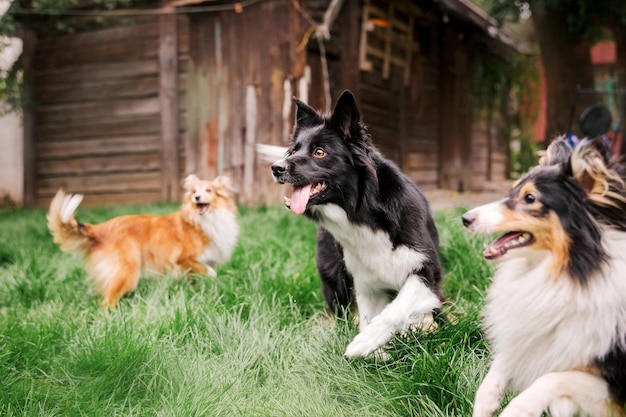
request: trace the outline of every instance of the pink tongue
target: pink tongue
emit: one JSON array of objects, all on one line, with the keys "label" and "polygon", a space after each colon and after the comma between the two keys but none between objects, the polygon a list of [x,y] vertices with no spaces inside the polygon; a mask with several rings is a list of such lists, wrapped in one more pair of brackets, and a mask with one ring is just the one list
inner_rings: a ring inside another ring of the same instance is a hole
[{"label": "pink tongue", "polygon": [[310,195],[310,192],[312,185],[310,184],[301,188],[295,189],[292,196],[290,200],[290,209],[296,214],[303,214],[306,208],[307,203]]}]

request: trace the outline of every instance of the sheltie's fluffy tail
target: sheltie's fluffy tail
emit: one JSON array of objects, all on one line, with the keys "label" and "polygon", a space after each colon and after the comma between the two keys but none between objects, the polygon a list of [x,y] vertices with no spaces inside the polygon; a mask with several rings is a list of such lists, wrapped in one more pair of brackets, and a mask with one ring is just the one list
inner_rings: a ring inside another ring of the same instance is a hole
[{"label": "sheltie's fluffy tail", "polygon": [[88,224],[81,224],[74,218],[74,213],[84,197],[79,194],[74,195],[70,194],[66,194],[63,190],[59,190],[51,202],[49,210],[47,215],[48,227],[53,237],[54,242],[58,244],[63,252],[85,252],[92,247],[94,240],[92,226]]}]

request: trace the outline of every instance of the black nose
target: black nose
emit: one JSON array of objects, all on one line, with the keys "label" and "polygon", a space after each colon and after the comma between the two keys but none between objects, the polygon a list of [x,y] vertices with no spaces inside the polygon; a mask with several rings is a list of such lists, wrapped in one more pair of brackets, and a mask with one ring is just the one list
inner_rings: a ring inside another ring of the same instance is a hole
[{"label": "black nose", "polygon": [[462,216],[462,220],[463,224],[465,227],[469,227],[474,221],[475,219],[475,215],[470,212],[469,212]]},{"label": "black nose", "polygon": [[196,201],[200,201],[201,197],[202,196],[197,195],[195,196],[194,197]]},{"label": "black nose", "polygon": [[275,177],[279,177],[286,172],[286,167],[283,161],[278,161],[273,164],[271,168],[272,169],[272,173]]}]

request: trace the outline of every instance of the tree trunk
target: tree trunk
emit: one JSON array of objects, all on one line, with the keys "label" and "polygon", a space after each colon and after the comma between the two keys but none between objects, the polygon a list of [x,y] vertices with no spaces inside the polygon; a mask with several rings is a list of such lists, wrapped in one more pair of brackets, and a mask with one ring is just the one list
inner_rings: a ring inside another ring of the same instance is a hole
[{"label": "tree trunk", "polygon": [[530,3],[536,35],[541,51],[541,58],[545,72],[547,92],[547,124],[545,134],[545,140],[550,141],[557,135],[571,133],[581,135],[578,126],[579,115],[594,99],[593,95],[576,95],[576,87],[587,88],[593,88],[593,69],[590,56],[590,43],[581,41],[577,34],[569,31],[567,19],[571,14],[569,2],[565,1],[555,2],[546,2],[542,0],[531,0]]}]

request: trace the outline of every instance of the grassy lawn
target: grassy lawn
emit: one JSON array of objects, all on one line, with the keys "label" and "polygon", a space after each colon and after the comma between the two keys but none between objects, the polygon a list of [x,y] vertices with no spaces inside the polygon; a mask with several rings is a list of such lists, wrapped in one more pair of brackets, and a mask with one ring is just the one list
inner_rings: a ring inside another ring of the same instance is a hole
[{"label": "grassy lawn", "polygon": [[[486,370],[488,353],[480,331],[480,310],[491,267],[481,259],[482,243],[463,231],[459,217],[463,210],[435,213],[441,236],[441,254],[446,273],[444,291],[450,303],[446,310],[455,319],[431,334],[417,334],[393,340],[390,360],[383,363],[365,359],[345,360],[343,351],[358,329],[351,321],[336,320],[325,313],[314,258],[315,224],[278,207],[240,210],[241,238],[231,262],[218,269],[218,278],[195,277],[195,285],[165,276],[159,279],[142,279],[136,292],[121,300],[117,309],[105,314],[97,297],[90,293],[80,257],[60,253],[46,228],[44,210],[0,210],[0,416],[358,416],[469,416],[475,391]],[[145,212],[166,213],[177,209],[177,205],[79,209],[79,220],[96,223],[120,214]]]}]

